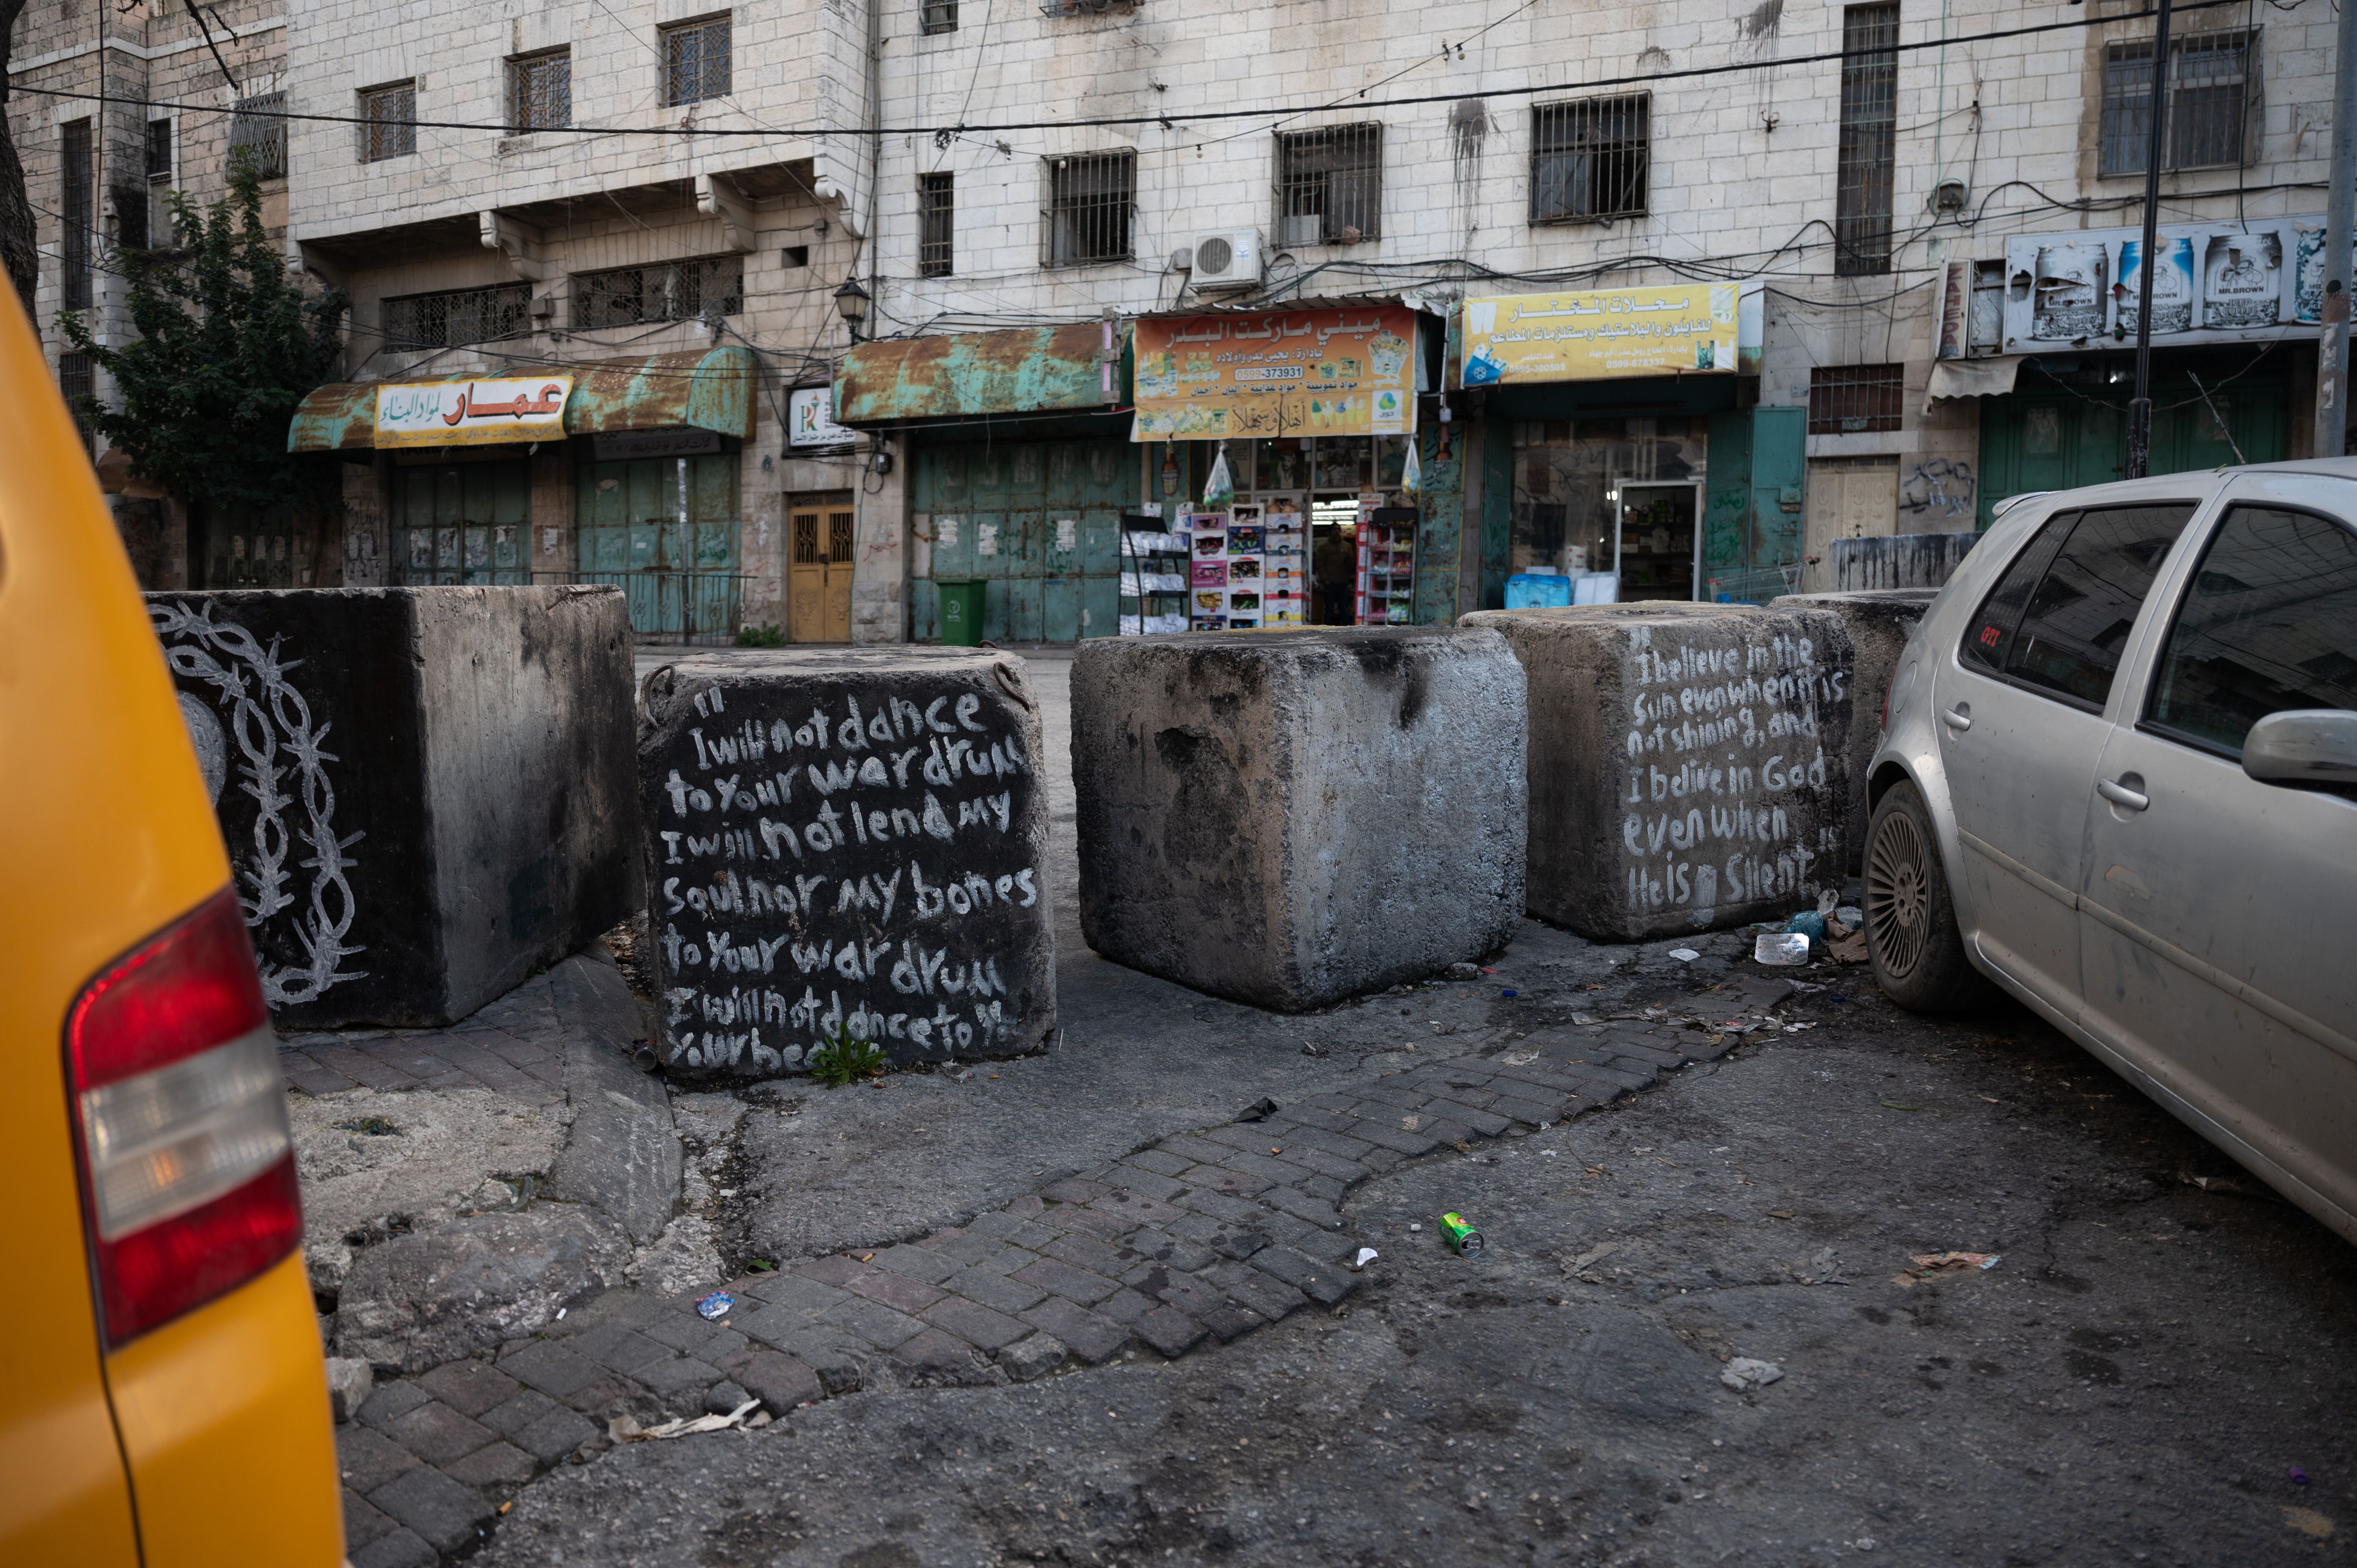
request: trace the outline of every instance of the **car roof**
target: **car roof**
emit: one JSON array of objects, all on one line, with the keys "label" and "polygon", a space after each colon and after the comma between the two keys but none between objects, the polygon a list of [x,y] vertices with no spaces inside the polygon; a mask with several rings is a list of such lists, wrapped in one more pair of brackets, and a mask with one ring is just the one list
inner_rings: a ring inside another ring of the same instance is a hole
[{"label": "car roof", "polygon": [[2049,513],[2064,506],[2105,500],[2179,499],[2193,497],[2204,499],[2238,476],[2252,474],[2296,473],[2357,481],[2357,456],[2298,459],[2273,463],[2233,466],[2214,470],[2195,470],[2039,493],[2022,499],[2039,501]]}]

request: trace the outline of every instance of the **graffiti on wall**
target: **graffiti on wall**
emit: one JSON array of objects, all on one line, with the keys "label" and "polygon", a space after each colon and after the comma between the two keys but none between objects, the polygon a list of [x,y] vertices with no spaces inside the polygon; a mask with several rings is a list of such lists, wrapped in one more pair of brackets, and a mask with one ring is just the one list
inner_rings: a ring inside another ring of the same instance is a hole
[{"label": "graffiti on wall", "polygon": [[1937,458],[1916,464],[1902,483],[1899,505],[1901,511],[1911,515],[1939,518],[1961,518],[1974,515],[1976,495],[1976,477],[1971,463],[1946,458]]}]

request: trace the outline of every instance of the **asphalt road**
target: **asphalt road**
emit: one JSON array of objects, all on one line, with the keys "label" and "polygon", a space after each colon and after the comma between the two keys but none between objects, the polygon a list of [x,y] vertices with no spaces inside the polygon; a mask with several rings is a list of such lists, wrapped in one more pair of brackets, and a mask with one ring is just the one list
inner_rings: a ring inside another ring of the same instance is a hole
[{"label": "asphalt road", "polygon": [[[2357,1520],[2357,1255],[2019,1008],[1941,1022],[1900,1013],[1850,969],[1779,1010],[1798,1025],[1567,1125],[1408,1165],[1352,1191],[1348,1217],[1383,1253],[1346,1303],[1167,1365],[1150,1355],[1021,1386],[854,1393],[759,1431],[627,1445],[527,1487],[479,1558],[488,1564],[769,1564],[912,1568],[1012,1562],[1186,1563],[2286,1563],[2339,1560]],[[1067,943],[1065,1049],[963,1082],[911,1076],[881,1091],[801,1091],[793,1117],[748,1115],[728,1251],[813,1251],[931,1228],[1264,1090],[1282,1101],[1408,1060],[1442,1030],[1489,1036],[1687,994],[1749,967],[1733,933],[1705,939],[1695,964],[1529,926],[1484,984],[1375,999],[1308,1020],[1275,1019],[1129,975]],[[1894,1283],[1914,1253],[1996,1252],[1995,1266]],[[1448,1253],[1434,1223],[1446,1208],[1472,1217],[1489,1240],[1477,1259]],[[1781,1378],[1746,1391],[1726,1385],[1729,1357],[1773,1362]]]}]

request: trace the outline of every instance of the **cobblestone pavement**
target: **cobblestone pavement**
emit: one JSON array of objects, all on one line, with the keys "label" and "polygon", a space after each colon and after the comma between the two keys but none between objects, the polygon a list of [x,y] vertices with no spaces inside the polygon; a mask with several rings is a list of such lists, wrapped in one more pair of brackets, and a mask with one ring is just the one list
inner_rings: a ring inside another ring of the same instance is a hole
[{"label": "cobblestone pavement", "polygon": [[[1372,1175],[1566,1120],[1648,1086],[1689,1061],[1717,1058],[1770,1023],[1766,1012],[1790,987],[1749,982],[1717,1016],[1647,1012],[1562,1023],[1470,1053],[1391,1072],[1243,1121],[1174,1135],[912,1243],[796,1262],[722,1286],[738,1300],[722,1322],[705,1322],[690,1295],[613,1290],[490,1359],[467,1359],[381,1384],[339,1436],[353,1568],[417,1568],[475,1545],[524,1482],[567,1459],[587,1462],[608,1444],[608,1423],[734,1410],[751,1398],[770,1416],[861,1389],[1009,1383],[1137,1357],[1172,1358],[1243,1336],[1312,1304],[1330,1308],[1360,1283],[1346,1264],[1361,1244],[1341,1221],[1343,1195]],[[499,1065],[528,1072],[531,1032],[495,1010],[500,1024],[437,1036],[430,1051],[391,1036],[352,1046],[289,1042],[288,1075],[403,1072],[421,1085]]]},{"label": "cobblestone pavement", "polygon": [[452,1028],[409,1034],[388,1030],[365,1030],[291,1035],[282,1040],[281,1069],[290,1085],[307,1094],[323,1096],[362,1087],[384,1091],[421,1089],[489,1088],[539,1103],[562,1088],[562,1058],[556,1042],[560,1027],[544,987],[529,982]]}]

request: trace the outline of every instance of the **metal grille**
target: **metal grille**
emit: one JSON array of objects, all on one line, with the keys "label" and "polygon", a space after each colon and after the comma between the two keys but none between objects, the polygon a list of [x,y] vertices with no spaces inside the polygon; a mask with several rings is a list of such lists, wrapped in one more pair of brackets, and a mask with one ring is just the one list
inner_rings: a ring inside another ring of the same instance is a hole
[{"label": "metal grille", "polygon": [[1281,246],[1354,242],[1381,236],[1382,177],[1382,125],[1367,124],[1277,134],[1276,232]]},{"label": "metal grille", "polygon": [[1135,193],[1135,154],[1128,151],[1049,159],[1049,206],[1043,227],[1047,242],[1042,263],[1056,266],[1128,259],[1132,256],[1131,221]]},{"label": "metal grille", "polygon": [[681,105],[725,96],[731,91],[731,20],[724,16],[667,27],[662,33],[665,104]]},{"label": "metal grille", "polygon": [[230,145],[232,159],[242,151],[253,158],[256,176],[263,178],[283,177],[287,172],[286,96],[283,91],[240,99],[236,103],[231,127]]},{"label": "metal grille", "polygon": [[1837,181],[1835,273],[1840,275],[1880,274],[1889,272],[1892,246],[1892,205],[1895,178],[1895,113],[1899,5],[1889,3],[1848,6],[1845,8]]},{"label": "metal grille", "polygon": [[1649,194],[1650,96],[1641,95],[1536,106],[1533,112],[1534,134],[1530,217],[1533,222],[1594,221],[1645,213]]},{"label": "metal grille", "polygon": [[94,219],[91,123],[84,118],[62,125],[60,148],[61,291],[65,309],[87,308],[92,302],[92,245]]},{"label": "metal grille", "polygon": [[60,355],[59,362],[59,381],[60,390],[75,422],[85,450],[90,451],[93,446],[90,400],[94,396],[94,378],[91,357],[85,353],[68,352]]},{"label": "metal grille", "polygon": [[528,331],[532,292],[528,283],[486,288],[391,298],[383,302],[384,347],[396,350],[447,347],[495,339]]},{"label": "metal grille", "polygon": [[574,325],[580,329],[689,319],[706,315],[734,316],[743,311],[743,257],[733,254],[576,275],[574,281]]},{"label": "metal grille", "polygon": [[1901,428],[1904,402],[1901,364],[1818,367],[1812,371],[1807,433],[1812,435],[1896,431]]},{"label": "metal grille", "polygon": [[[2244,162],[2253,59],[2250,33],[2233,31],[2172,39],[2163,155],[2166,170],[2238,166]],[[2111,44],[2106,52],[2098,171],[2105,177],[2145,173],[2151,126],[2152,97],[2152,47],[2149,40]]]},{"label": "metal grille", "polygon": [[366,163],[414,154],[416,147],[416,92],[414,81],[369,90],[361,93],[361,113],[366,123],[361,128],[361,159]]},{"label": "metal grille", "polygon": [[829,512],[829,540],[832,562],[838,564],[850,564],[854,558],[855,543],[854,513],[845,510]]},{"label": "metal grille", "polygon": [[797,512],[791,516],[792,538],[792,564],[802,565],[820,564],[818,550],[818,515],[813,512]]},{"label": "metal grille", "polygon": [[538,129],[568,127],[571,120],[571,81],[569,48],[510,61],[511,133],[521,134]]},{"label": "metal grille", "polygon": [[147,121],[145,142],[144,173],[151,178],[168,177],[172,172],[172,122],[168,119]]},{"label": "metal grille", "polygon": [[954,176],[949,172],[920,174],[919,196],[920,221],[919,271],[922,277],[950,276],[953,269]]},{"label": "metal grille", "polygon": [[956,31],[958,25],[958,0],[924,0],[921,9],[921,26],[923,33],[930,35]]}]

